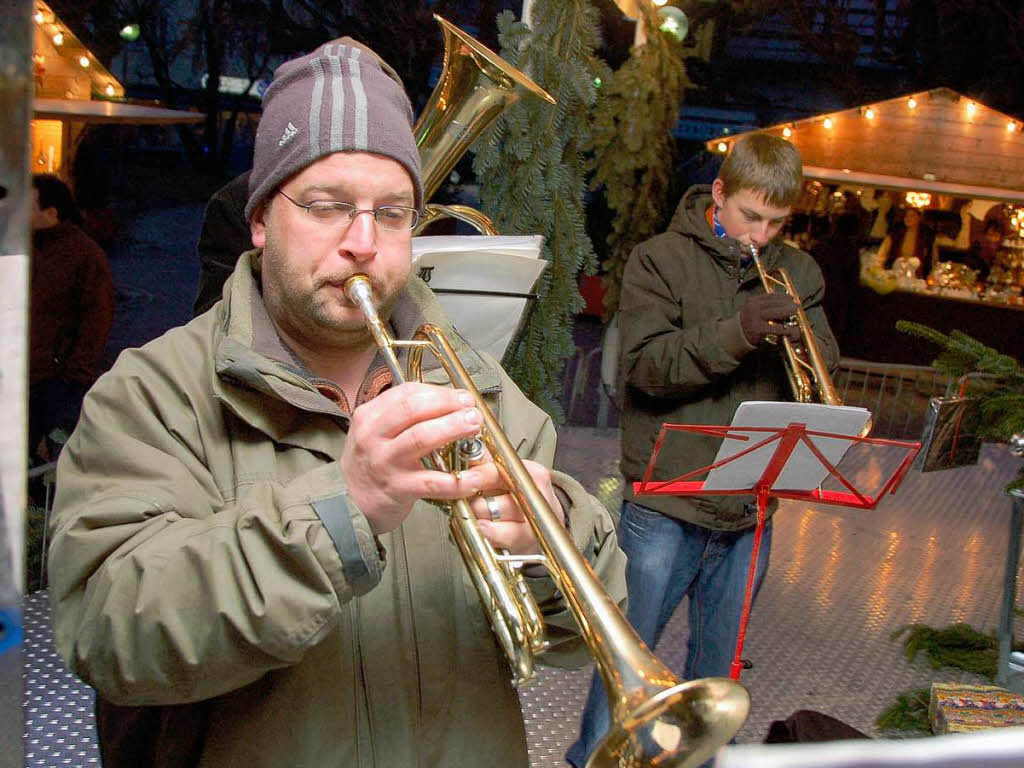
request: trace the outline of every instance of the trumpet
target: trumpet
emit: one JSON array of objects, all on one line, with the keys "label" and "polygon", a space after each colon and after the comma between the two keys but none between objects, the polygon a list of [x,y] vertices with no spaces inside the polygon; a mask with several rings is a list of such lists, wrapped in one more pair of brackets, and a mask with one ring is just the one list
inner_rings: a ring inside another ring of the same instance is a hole
[{"label": "trumpet", "polygon": [[[781,339],[787,376],[795,402],[818,402],[829,405],[841,405],[842,401],[833,383],[802,305],[801,300],[786,270],[781,268],[776,271],[778,276],[768,273],[761,262],[757,246],[750,244],[749,250],[765,291],[771,293],[780,289],[791,297],[797,308],[796,313],[790,322],[799,328],[801,339],[795,342],[785,335]],[[769,337],[769,341],[779,341]]]},{"label": "trumpet", "polygon": [[[659,766],[687,768],[701,764],[738,731],[749,712],[750,696],[741,684],[726,678],[709,678],[682,683],[647,648],[604,589],[588,562],[577,550],[560,517],[546,501],[443,332],[434,325],[422,325],[408,342],[392,339],[376,310],[370,280],[364,275],[354,275],[344,283],[344,293],[362,312],[369,330],[396,382],[422,379],[422,357],[425,351],[435,356],[454,385],[470,392],[484,421],[477,440],[486,445],[502,477],[532,529],[542,554],[528,557],[496,551],[481,532],[467,500],[445,502],[451,534],[467,566],[490,624],[512,667],[517,684],[525,684],[533,675],[533,658],[545,650],[543,622],[534,599],[521,577],[521,567],[529,562],[543,564],[560,591],[601,674],[609,701],[612,718],[610,730],[588,762],[588,768]],[[429,468],[456,472],[462,460],[482,455],[482,449],[471,442],[432,454],[423,461]],[[407,372],[400,366],[396,349],[408,350]]]}]

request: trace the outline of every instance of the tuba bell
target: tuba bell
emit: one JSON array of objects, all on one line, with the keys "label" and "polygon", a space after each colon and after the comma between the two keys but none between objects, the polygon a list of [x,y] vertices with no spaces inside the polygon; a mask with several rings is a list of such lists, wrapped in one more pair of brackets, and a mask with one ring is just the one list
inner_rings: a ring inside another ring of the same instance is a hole
[{"label": "tuba bell", "polygon": [[[413,129],[421,160],[424,199],[430,199],[461,157],[477,137],[492,124],[505,108],[526,95],[533,95],[555,105],[555,100],[522,72],[512,67],[492,51],[440,16],[434,15],[444,33],[444,59],[440,78]],[[484,235],[494,235],[498,233],[486,215],[468,206],[430,204],[415,230],[416,235],[439,218],[448,217],[466,221]]]}]

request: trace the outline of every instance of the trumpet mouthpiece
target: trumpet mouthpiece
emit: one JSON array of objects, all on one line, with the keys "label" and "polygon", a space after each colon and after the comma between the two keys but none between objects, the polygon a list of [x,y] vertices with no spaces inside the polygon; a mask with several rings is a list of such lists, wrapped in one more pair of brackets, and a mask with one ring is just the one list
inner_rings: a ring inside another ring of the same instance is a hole
[{"label": "trumpet mouthpiece", "polygon": [[347,279],[344,284],[343,289],[344,293],[349,300],[358,305],[362,305],[366,302],[372,302],[372,286],[368,276],[361,274],[357,274]]}]

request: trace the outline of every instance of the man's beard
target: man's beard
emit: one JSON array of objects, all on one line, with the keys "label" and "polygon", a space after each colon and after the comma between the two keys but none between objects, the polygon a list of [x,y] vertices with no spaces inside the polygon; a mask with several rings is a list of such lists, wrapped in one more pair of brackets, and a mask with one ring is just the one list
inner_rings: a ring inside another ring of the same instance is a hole
[{"label": "man's beard", "polygon": [[[357,274],[367,274],[359,269],[341,270],[316,277],[310,290],[305,288],[299,270],[289,270],[288,262],[268,227],[262,256],[263,272],[264,300],[275,324],[284,326],[287,334],[297,336],[308,344],[335,348],[361,346],[373,341],[362,314],[342,293],[344,281]],[[388,319],[401,291],[388,292],[373,275],[367,275],[373,289],[374,302],[382,319]],[[274,277],[276,290],[267,291],[266,284],[268,265]]]}]

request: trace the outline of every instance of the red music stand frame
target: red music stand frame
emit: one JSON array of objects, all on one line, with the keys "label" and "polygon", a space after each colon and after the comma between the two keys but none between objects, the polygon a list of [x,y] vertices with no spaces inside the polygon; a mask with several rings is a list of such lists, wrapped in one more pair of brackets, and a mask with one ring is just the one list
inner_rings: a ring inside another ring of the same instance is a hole
[{"label": "red music stand frame", "polygon": [[[634,495],[667,495],[682,496],[715,495],[754,495],[757,505],[757,519],[746,588],[735,652],[730,673],[731,679],[738,680],[742,666],[741,657],[752,600],[752,591],[768,502],[772,497],[874,510],[883,495],[895,493],[921,447],[920,442],[909,442],[808,430],[805,423],[792,423],[782,428],[663,424],[655,444],[642,481],[633,483]],[[669,431],[685,431],[743,441],[751,440],[749,433],[766,433],[764,439],[724,459],[666,481],[651,481],[651,476],[666,436]],[[908,452],[875,496],[861,492],[821,452],[811,437],[835,438],[858,443],[904,448]],[[815,457],[848,491],[832,491],[819,488],[809,491],[772,488],[796,448],[801,444],[807,447]],[[759,479],[749,488],[703,490],[704,481],[688,479],[706,473],[773,443],[777,444]]]}]

